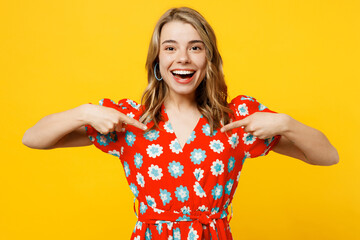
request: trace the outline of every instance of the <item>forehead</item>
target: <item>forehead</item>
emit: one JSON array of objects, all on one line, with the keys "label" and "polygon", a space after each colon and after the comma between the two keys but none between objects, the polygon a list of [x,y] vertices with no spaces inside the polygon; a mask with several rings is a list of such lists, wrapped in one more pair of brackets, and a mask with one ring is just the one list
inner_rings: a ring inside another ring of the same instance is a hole
[{"label": "forehead", "polygon": [[161,43],[166,40],[174,40],[180,43],[182,43],[180,42],[186,43],[192,40],[201,40],[201,38],[197,31],[191,24],[182,22],[180,21],[172,21],[167,23],[162,27],[162,29],[160,35],[160,43]]}]

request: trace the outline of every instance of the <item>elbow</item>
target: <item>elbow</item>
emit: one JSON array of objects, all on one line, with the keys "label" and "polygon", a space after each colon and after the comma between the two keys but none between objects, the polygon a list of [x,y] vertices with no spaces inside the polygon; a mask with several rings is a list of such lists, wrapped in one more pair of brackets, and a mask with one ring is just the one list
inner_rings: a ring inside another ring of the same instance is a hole
[{"label": "elbow", "polygon": [[339,163],[339,156],[338,152],[334,147],[334,153],[332,155],[332,160],[330,165],[334,165]]},{"label": "elbow", "polygon": [[32,148],[30,142],[32,141],[30,141],[27,133],[29,132],[26,131],[23,136],[22,140],[22,144],[30,148]]},{"label": "elbow", "polygon": [[319,163],[321,164],[317,164],[315,165],[327,166],[331,166],[339,163],[339,155],[336,149],[334,148],[333,147],[333,152],[327,157],[326,161]]},{"label": "elbow", "polygon": [[25,138],[25,134],[24,137],[22,139],[22,144],[26,146],[27,147],[31,148],[32,149],[40,149],[38,148],[32,144],[32,143],[26,136]]},{"label": "elbow", "polygon": [[47,148],[42,147],[35,144],[35,142],[31,136],[29,135],[28,131],[26,131],[22,139],[22,144],[32,149],[47,149]]}]

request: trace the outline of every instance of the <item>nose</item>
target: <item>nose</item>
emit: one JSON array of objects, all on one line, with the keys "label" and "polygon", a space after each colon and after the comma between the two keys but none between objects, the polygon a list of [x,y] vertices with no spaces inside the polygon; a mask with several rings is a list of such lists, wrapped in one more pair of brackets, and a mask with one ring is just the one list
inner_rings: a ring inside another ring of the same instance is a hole
[{"label": "nose", "polygon": [[187,50],[188,49],[183,49],[178,51],[177,62],[180,63],[184,64],[186,63],[190,63],[190,59],[189,54]]}]

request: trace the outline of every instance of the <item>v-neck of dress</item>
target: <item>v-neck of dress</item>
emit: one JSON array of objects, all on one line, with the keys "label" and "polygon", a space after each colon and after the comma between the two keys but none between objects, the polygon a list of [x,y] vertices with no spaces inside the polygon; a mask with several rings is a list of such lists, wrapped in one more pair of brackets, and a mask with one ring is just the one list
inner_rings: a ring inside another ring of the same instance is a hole
[{"label": "v-neck of dress", "polygon": [[162,104],[161,108],[161,112],[164,117],[165,117],[164,121],[168,123],[171,127],[172,131],[172,133],[175,137],[176,141],[178,142],[182,152],[183,152],[186,147],[187,147],[189,139],[190,139],[193,132],[196,132],[196,130],[200,124],[200,123],[204,117],[203,117],[202,113],[201,115],[197,121],[196,125],[194,127],[190,133],[191,134],[187,137],[185,142],[183,146],[182,147],[178,137],[177,136],[174,128],[170,120],[165,108],[164,104]]}]

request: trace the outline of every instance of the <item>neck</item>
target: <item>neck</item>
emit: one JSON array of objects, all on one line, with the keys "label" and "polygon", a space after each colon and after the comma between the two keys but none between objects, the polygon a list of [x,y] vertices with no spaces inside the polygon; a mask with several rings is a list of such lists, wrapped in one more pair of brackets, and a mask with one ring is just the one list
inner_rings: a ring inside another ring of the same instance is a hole
[{"label": "neck", "polygon": [[166,109],[169,110],[180,112],[182,111],[193,110],[197,109],[197,104],[195,100],[195,93],[193,93],[190,95],[186,95],[172,94],[170,93],[168,97],[165,99],[164,104]]}]

